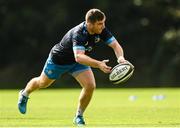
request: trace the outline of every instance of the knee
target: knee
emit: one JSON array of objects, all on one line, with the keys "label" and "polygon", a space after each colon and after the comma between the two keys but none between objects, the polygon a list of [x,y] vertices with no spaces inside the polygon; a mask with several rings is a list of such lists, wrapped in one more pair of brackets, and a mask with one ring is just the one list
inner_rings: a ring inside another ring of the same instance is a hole
[{"label": "knee", "polygon": [[89,92],[91,92],[95,90],[96,88],[96,84],[92,82],[89,82],[85,84],[87,85],[83,87]]}]

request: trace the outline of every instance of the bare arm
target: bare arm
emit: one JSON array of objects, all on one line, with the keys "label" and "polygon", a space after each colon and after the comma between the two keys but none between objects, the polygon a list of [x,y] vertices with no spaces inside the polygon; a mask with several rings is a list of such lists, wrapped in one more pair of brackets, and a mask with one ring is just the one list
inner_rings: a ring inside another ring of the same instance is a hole
[{"label": "bare arm", "polygon": [[115,54],[117,58],[118,63],[122,63],[126,61],[124,57],[124,53],[122,48],[118,42],[116,41],[118,40],[114,40],[113,42],[108,45],[113,49]]},{"label": "bare arm", "polygon": [[76,62],[77,62],[81,64],[90,66],[95,68],[99,68],[101,70],[105,73],[110,73],[111,69],[112,68],[108,66],[107,67],[106,62],[109,62],[105,60],[103,61],[99,61],[90,57],[86,55],[85,56],[85,51],[81,50],[74,50],[74,54]]}]

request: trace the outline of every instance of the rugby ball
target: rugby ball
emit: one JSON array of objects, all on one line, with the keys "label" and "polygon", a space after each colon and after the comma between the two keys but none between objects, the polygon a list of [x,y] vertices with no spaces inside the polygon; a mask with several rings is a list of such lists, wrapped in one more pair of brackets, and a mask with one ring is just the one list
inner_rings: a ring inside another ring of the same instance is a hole
[{"label": "rugby ball", "polygon": [[123,63],[119,64],[114,67],[109,75],[109,79],[113,84],[117,84],[127,81],[132,75],[134,71],[134,67],[131,63],[127,62],[128,63]]}]

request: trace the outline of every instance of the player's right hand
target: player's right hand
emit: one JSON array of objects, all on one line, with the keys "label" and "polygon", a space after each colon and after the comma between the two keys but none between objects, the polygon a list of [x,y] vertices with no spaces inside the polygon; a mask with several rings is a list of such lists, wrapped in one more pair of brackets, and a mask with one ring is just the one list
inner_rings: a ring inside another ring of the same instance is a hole
[{"label": "player's right hand", "polygon": [[102,61],[101,61],[99,65],[99,69],[105,73],[110,73],[111,71],[111,69],[112,67],[106,65],[107,62],[109,62],[109,60],[104,60]]}]

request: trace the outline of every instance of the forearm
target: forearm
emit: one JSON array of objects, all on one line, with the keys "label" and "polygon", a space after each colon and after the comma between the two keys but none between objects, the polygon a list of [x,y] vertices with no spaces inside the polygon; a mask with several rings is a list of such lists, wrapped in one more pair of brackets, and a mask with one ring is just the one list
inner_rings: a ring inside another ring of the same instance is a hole
[{"label": "forearm", "polygon": [[122,63],[126,61],[124,57],[124,54],[123,49],[117,41],[116,40],[110,44],[109,45],[114,51],[115,54],[117,58],[117,62],[120,63]]},{"label": "forearm", "polygon": [[75,58],[76,62],[77,62],[81,64],[90,66],[94,68],[99,68],[99,66],[101,62],[90,57],[84,54],[78,54]]},{"label": "forearm", "polygon": [[124,53],[122,48],[119,43],[115,40],[115,41],[108,45],[113,49],[113,50],[118,60],[119,57],[124,57]]},{"label": "forearm", "polygon": [[115,54],[118,60],[119,57],[124,57],[124,53],[122,47],[120,45],[116,45],[114,49],[113,49]]}]

